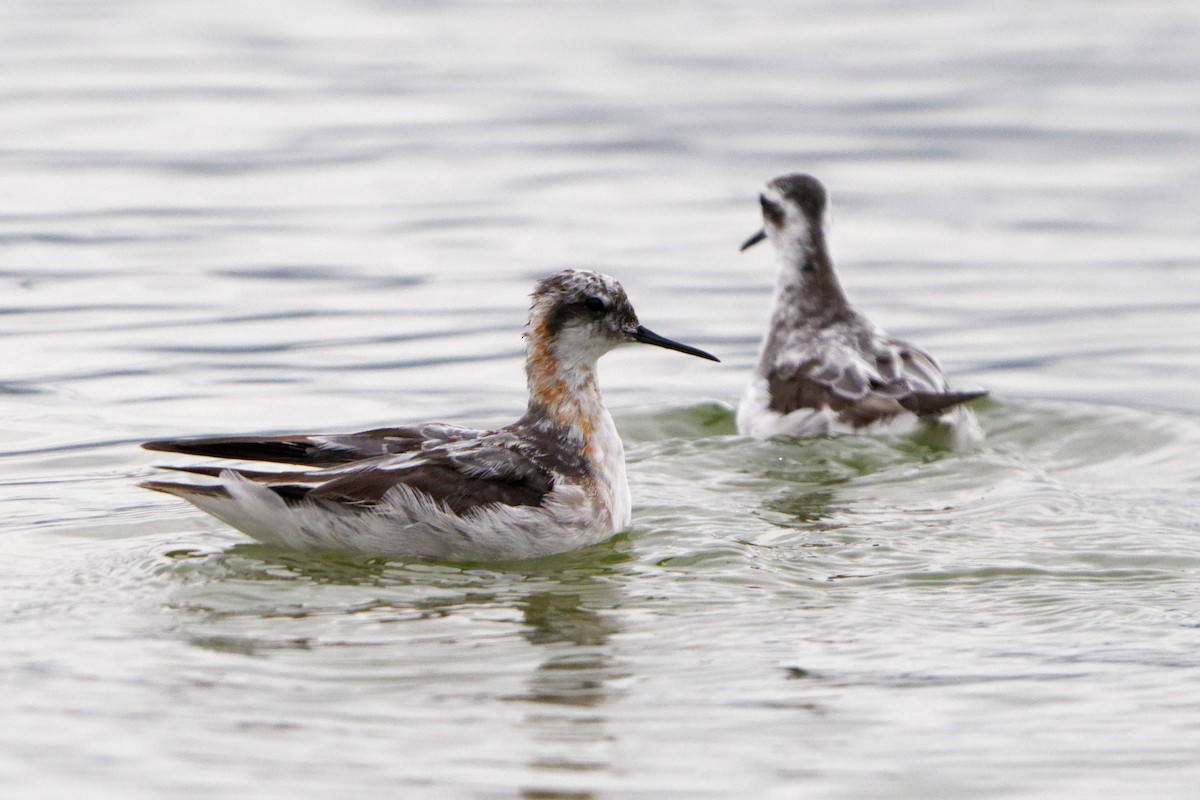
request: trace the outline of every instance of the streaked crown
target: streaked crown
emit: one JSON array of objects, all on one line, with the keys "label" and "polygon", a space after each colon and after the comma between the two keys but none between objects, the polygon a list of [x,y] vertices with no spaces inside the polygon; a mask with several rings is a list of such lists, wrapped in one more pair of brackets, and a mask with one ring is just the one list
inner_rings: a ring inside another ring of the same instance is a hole
[{"label": "streaked crown", "polygon": [[759,196],[763,212],[764,223],[778,230],[798,224],[808,227],[820,227],[824,224],[828,208],[828,194],[819,180],[808,174],[793,174],[775,178],[767,184],[766,190]]},{"label": "streaked crown", "polygon": [[638,327],[638,320],[623,288],[614,278],[592,271],[568,269],[543,279],[535,285],[528,335],[552,339],[560,337],[568,329],[580,329],[597,338],[611,340],[614,344],[629,340],[629,332]]}]

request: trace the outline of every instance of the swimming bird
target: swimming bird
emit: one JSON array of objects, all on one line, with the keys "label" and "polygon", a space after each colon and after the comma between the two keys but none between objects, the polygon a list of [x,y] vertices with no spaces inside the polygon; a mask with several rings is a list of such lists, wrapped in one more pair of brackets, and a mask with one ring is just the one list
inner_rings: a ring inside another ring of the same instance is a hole
[{"label": "swimming bird", "polygon": [[852,306],[840,283],[827,244],[828,196],[821,182],[807,174],[791,174],[771,180],[759,196],[764,226],[741,245],[742,251],[767,238],[777,253],[779,272],[772,315],[761,348],[758,366],[741,400],[736,418],[739,433],[763,439],[776,435],[807,436],[835,434],[908,433],[933,429],[949,434],[950,444],[967,444],[982,437],[975,415],[963,405],[987,392],[952,390],[941,366],[927,351],[892,337]]},{"label": "swimming bird", "polygon": [[513,424],[494,430],[477,430],[437,423],[336,435],[246,436],[172,439],[144,443],[146,449],[245,461],[287,464],[294,467],[281,472],[206,465],[168,468],[215,478],[215,483],[145,482],[142,487],[175,495],[262,542],[304,550],[348,551],[380,556],[464,561],[519,560],[571,550],[603,541],[630,525],[631,503],[622,444],[597,384],[596,365],[599,357],[623,343],[645,343],[716,361],[708,352],[664,338],[642,326],[622,286],[612,278],[592,271],[565,270],[536,283],[526,337],[527,412]]}]

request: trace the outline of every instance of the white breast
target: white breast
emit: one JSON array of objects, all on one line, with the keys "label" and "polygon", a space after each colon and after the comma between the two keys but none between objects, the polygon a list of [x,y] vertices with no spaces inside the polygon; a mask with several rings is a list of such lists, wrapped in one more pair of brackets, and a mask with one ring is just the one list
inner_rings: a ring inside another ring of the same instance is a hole
[{"label": "white breast", "polygon": [[592,447],[596,457],[597,487],[604,495],[603,501],[610,510],[612,533],[616,533],[628,527],[631,521],[631,496],[626,473],[624,447],[610,414],[605,409],[598,417],[599,423],[593,432]]}]

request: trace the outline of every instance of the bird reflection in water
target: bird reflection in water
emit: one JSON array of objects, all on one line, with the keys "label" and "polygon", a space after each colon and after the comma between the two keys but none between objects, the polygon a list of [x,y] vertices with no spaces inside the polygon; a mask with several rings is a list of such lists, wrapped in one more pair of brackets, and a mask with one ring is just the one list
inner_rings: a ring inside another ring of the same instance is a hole
[{"label": "bird reflection in water", "polygon": [[620,693],[619,685],[628,675],[616,660],[609,640],[620,628],[614,610],[619,604],[619,592],[614,585],[591,576],[529,595],[523,603],[524,637],[532,644],[543,649],[547,658],[530,674],[528,694],[517,699],[532,704],[523,721],[535,748],[529,767],[539,778],[534,786],[524,788],[521,797],[542,800],[584,800],[595,796],[584,788],[589,782],[586,774],[610,771],[614,736],[606,730],[607,717],[601,706]]}]

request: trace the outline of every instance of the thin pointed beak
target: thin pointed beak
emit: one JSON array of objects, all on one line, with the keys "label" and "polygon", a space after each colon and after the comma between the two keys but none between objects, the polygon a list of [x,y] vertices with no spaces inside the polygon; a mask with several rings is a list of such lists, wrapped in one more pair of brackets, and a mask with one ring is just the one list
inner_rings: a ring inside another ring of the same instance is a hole
[{"label": "thin pointed beak", "polygon": [[639,324],[630,334],[634,341],[657,346],[710,360],[719,363],[719,359],[705,351],[662,337]]},{"label": "thin pointed beak", "polygon": [[744,251],[765,239],[767,235],[764,228],[757,232],[750,237],[740,246],[739,251]]}]

